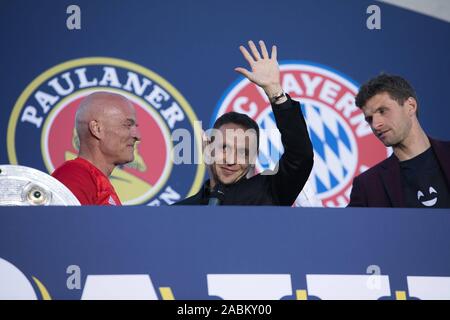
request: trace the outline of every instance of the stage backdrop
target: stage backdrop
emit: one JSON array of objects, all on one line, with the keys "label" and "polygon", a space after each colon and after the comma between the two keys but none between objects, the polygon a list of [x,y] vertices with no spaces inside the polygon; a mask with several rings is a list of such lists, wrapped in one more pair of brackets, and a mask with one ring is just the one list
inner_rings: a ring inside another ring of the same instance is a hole
[{"label": "stage backdrop", "polygon": [[[124,204],[167,205],[197,191],[205,177],[205,168],[199,162],[199,128],[207,129],[220,114],[232,110],[248,113],[264,129],[270,130],[275,124],[268,102],[254,86],[233,71],[236,66],[247,66],[237,47],[249,40],[265,40],[268,45],[276,44],[281,67],[283,88],[294,98],[301,101],[315,150],[315,165],[309,181],[311,186],[326,207],[347,205],[353,177],[385,158],[390,153],[371,133],[353,99],[360,84],[381,72],[400,74],[408,79],[417,90],[420,106],[420,119],[427,133],[436,138],[449,139],[450,106],[446,98],[449,84],[450,64],[450,25],[446,22],[379,2],[358,0],[336,1],[304,1],[296,0],[266,1],[222,1],[208,0],[186,1],[77,1],[73,7],[73,1],[2,1],[0,16],[0,37],[2,44],[0,66],[1,109],[0,126],[1,135],[0,162],[30,166],[50,173],[64,161],[77,155],[78,139],[74,131],[74,114],[81,97],[97,90],[108,90],[125,95],[134,102],[143,138],[136,151],[135,162],[115,170],[111,178]],[[282,150],[278,134],[269,134],[262,137],[258,171],[274,166]],[[170,159],[180,142],[186,142],[181,163],[175,163]],[[368,7],[378,5],[379,11]]]},{"label": "stage backdrop", "polygon": [[179,300],[196,299],[374,299],[450,299],[450,209],[347,208],[343,209],[255,207],[217,207],[197,206],[190,208],[175,206],[152,208],[142,206],[130,207],[9,207],[0,214],[0,299],[175,299]]}]

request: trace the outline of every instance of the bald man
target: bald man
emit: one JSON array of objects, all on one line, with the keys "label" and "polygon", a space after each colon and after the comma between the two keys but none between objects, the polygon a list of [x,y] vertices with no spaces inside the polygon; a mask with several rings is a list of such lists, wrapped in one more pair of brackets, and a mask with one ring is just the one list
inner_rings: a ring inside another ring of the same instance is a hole
[{"label": "bald man", "polygon": [[136,115],[134,108],[131,102],[121,95],[108,92],[96,92],[87,96],[82,100],[76,113],[75,125],[80,144],[79,153],[76,159],[67,161],[54,171],[52,175],[70,189],[78,199],[82,205],[121,205],[120,200],[110,182],[109,177],[116,166],[125,164],[134,160],[134,151],[135,143],[141,139],[137,128]]}]

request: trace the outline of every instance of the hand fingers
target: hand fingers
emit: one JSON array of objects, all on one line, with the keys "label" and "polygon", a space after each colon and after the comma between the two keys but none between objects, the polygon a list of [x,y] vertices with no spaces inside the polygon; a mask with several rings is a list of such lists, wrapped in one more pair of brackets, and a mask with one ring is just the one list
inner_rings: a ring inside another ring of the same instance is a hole
[{"label": "hand fingers", "polygon": [[248,43],[252,53],[255,59],[256,60],[260,60],[261,58],[261,57],[253,41],[250,40]]},{"label": "hand fingers", "polygon": [[267,49],[265,45],[264,41],[260,40],[259,43],[261,49],[262,57],[265,59],[269,59],[269,57]]},{"label": "hand fingers", "polygon": [[253,58],[244,46],[240,46],[239,48],[244,57],[251,66],[255,62]]},{"label": "hand fingers", "polygon": [[244,76],[249,79],[252,77],[251,72],[250,72],[244,68],[238,67],[234,69],[235,71],[240,73]]},{"label": "hand fingers", "polygon": [[271,59],[276,60],[277,60],[277,48],[274,44],[274,46],[272,46]]}]

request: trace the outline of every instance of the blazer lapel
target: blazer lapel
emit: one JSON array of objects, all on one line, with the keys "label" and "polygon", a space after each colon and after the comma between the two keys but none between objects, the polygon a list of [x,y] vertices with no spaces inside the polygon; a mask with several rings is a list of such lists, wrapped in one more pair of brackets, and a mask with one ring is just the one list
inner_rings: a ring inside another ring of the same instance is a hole
[{"label": "blazer lapel", "polygon": [[405,205],[401,181],[400,167],[397,159],[393,153],[388,160],[381,167],[381,174],[383,182],[384,187],[387,193],[393,207],[404,207]]},{"label": "blazer lapel", "polygon": [[429,137],[429,140],[435,154],[446,179],[447,185],[450,189],[450,151],[441,143]]}]

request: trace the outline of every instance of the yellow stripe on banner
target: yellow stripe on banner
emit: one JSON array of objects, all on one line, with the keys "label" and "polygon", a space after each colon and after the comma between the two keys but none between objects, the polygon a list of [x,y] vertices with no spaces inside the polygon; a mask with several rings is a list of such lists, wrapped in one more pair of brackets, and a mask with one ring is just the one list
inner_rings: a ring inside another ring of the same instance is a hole
[{"label": "yellow stripe on banner", "polygon": [[160,287],[159,289],[163,300],[175,300],[173,293],[170,287]]},{"label": "yellow stripe on banner", "polygon": [[406,292],[404,291],[397,291],[395,292],[396,298],[396,300],[407,300],[406,296]]},{"label": "yellow stripe on banner", "polygon": [[39,290],[41,294],[43,300],[52,300],[52,299],[46,288],[37,278],[33,277],[32,278],[35,282],[38,287]]},{"label": "yellow stripe on banner", "polygon": [[299,300],[307,300],[307,290],[296,290],[296,299]]}]

